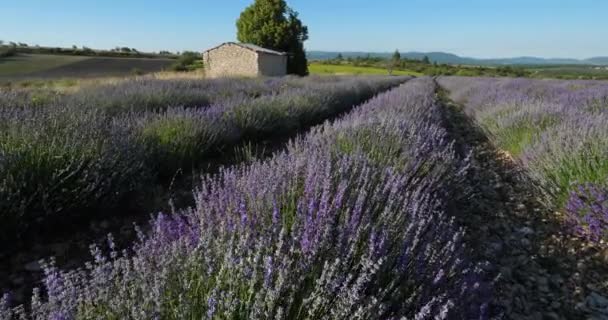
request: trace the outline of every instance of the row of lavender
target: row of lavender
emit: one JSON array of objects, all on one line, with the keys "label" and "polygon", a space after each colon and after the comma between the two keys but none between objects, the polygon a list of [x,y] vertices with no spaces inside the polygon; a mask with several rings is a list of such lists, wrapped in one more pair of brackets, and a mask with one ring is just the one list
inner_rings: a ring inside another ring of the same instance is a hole
[{"label": "row of lavender", "polygon": [[[238,99],[254,98],[265,95],[276,94],[291,88],[300,88],[305,86],[309,83],[309,79],[288,76],[280,78],[267,78],[193,79],[165,79],[143,78],[104,84],[83,84],[80,89],[72,93],[66,93],[50,88],[33,88],[5,90],[0,91],[0,105],[21,108],[27,107],[68,106],[78,109],[85,109],[92,108],[101,109],[109,115],[117,115],[130,111],[161,110],[171,107],[179,106],[184,107],[202,107],[231,98]],[[318,77],[313,81],[317,83],[323,82],[328,83],[341,81],[341,77]]]},{"label": "row of lavender", "polygon": [[196,207],[171,215],[160,215],[153,222],[153,232],[147,237],[141,236],[132,253],[117,252],[111,240],[107,256],[98,248],[93,248],[94,261],[81,270],[66,272],[47,266],[43,293],[35,290],[30,311],[8,308],[8,295],[0,306],[0,319],[22,318],[49,319],[421,319],[471,319],[485,317],[487,293],[480,282],[480,267],[466,259],[466,249],[462,243],[463,233],[444,212],[446,199],[462,178],[467,165],[458,159],[441,123],[440,111],[434,100],[434,82],[427,78],[413,80],[364,104],[339,121],[319,127],[309,134],[292,142],[287,150],[266,161],[224,170],[219,175],[203,177],[196,194]]},{"label": "row of lavender", "polygon": [[574,232],[591,240],[608,240],[608,83],[600,81],[568,81],[546,80],[466,78],[449,77],[439,79],[440,83],[449,90],[455,100],[465,103],[467,112],[492,134],[499,147],[509,152],[523,163],[542,182],[553,197],[558,208],[565,208],[569,215],[569,221]]},{"label": "row of lavender", "polygon": [[[190,171],[199,163],[228,149],[245,140],[260,140],[272,135],[290,134],[342,112],[382,91],[403,82],[405,78],[355,78],[320,80],[316,78],[275,80],[276,84],[268,87],[280,88],[283,83],[291,83],[282,89],[267,89],[266,94],[248,94],[244,87],[256,88],[259,80],[241,80],[213,82],[206,88],[217,92],[201,92],[200,96],[214,96],[212,104],[206,107],[170,106],[160,110],[146,108],[140,109],[124,104],[119,114],[106,106],[95,104],[103,99],[92,96],[89,107],[82,103],[65,104],[51,103],[43,106],[21,105],[0,106],[0,189],[1,238],[13,238],[34,224],[41,225],[51,221],[58,222],[69,221],[71,217],[100,211],[109,212],[124,199],[147,193],[158,182],[164,183],[181,170]],[[119,93],[120,85],[106,97],[110,101],[120,101],[115,97],[138,96],[155,88],[141,84],[123,83],[125,92],[139,92],[133,95]],[[203,84],[191,91],[203,90]]]}]

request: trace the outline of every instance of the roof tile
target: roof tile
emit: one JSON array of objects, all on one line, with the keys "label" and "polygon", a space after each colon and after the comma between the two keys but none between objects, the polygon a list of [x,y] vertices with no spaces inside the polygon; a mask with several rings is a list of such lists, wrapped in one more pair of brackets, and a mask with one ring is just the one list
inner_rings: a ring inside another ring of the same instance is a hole
[{"label": "roof tile", "polygon": [[265,48],[253,44],[247,43],[227,42],[213,48],[206,50],[210,51],[220,47],[227,44],[236,45],[253,51],[258,52],[275,55],[279,55],[281,56],[288,55],[284,52],[281,52]]}]

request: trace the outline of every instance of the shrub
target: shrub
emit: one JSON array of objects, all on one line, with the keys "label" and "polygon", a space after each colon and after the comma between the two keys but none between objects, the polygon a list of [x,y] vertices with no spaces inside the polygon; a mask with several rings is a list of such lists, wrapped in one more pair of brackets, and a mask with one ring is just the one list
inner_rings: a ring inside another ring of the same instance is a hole
[{"label": "shrub", "polygon": [[74,94],[65,96],[58,104],[66,105],[76,108],[91,108],[102,109],[111,116],[122,114],[132,111],[138,112],[163,110],[172,107],[179,107],[196,108],[205,107],[216,102],[222,102],[231,98],[246,100],[269,94],[273,94],[289,89],[293,86],[300,86],[301,81],[288,77],[270,81],[255,79],[231,79],[177,80],[139,79],[112,84],[86,87]]},{"label": "shrub", "polygon": [[230,139],[226,131],[228,128],[222,119],[204,110],[173,108],[161,113],[151,113],[137,120],[138,131],[143,143],[148,151],[148,164],[159,176],[162,181],[169,179],[180,169],[191,170],[195,162],[203,160],[205,156],[210,156],[221,143],[236,143]]},{"label": "shrub", "polygon": [[180,56],[175,63],[171,66],[172,70],[177,71],[190,71],[194,69],[198,62],[202,60],[201,53],[185,51]]},{"label": "shrub", "polygon": [[131,74],[134,75],[143,75],[144,73],[143,71],[137,68],[133,68],[131,71]]},{"label": "shrub", "polygon": [[570,114],[564,116],[561,124],[545,131],[536,143],[531,145],[522,156],[522,160],[555,196],[557,205],[561,207],[565,204],[569,193],[573,185],[578,182],[588,182],[602,184],[608,179],[608,132],[608,119],[604,116],[595,116]]},{"label": "shrub", "polygon": [[604,205],[601,200],[602,188],[608,188],[608,114],[605,107],[608,96],[608,85],[601,81],[572,81],[513,79],[490,79],[440,78],[440,83],[450,89],[454,98],[465,103],[467,112],[477,119],[491,134],[498,147],[508,150],[521,162],[552,197],[554,207],[565,210],[569,216],[571,229],[577,234],[593,240],[601,238]]},{"label": "shrub", "polygon": [[144,152],[136,145],[132,134],[121,127],[112,123],[103,123],[96,112],[73,113],[68,110],[39,111],[31,110],[14,110],[5,113],[0,121],[0,168],[3,178],[0,184],[0,210],[3,222],[2,237],[11,238],[33,225],[44,223],[80,213],[87,209],[93,214],[96,209],[107,208],[105,204],[118,202],[125,194],[141,188],[149,175],[144,166]]},{"label": "shrub", "polygon": [[0,47],[0,58],[11,57],[16,55],[17,53],[17,51],[15,47],[11,46],[7,47]]},{"label": "shrub", "polygon": [[595,242],[604,241],[608,241],[608,188],[588,183],[589,184],[580,185],[570,192],[570,196],[566,205],[566,211],[569,225],[573,233]]}]

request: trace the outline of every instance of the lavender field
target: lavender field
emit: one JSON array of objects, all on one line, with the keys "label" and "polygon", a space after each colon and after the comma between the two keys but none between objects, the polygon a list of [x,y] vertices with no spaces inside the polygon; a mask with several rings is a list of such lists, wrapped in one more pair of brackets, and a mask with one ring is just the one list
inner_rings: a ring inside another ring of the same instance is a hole
[{"label": "lavender field", "polygon": [[523,165],[540,182],[551,197],[551,203],[557,210],[564,209],[573,232],[594,241],[608,241],[608,83],[599,81],[558,81],[552,80],[460,78],[442,78],[438,81],[451,91],[452,97],[466,105],[465,110],[486,129],[499,148],[506,151]]},{"label": "lavender field", "polygon": [[381,91],[402,82],[406,78],[346,78],[308,79],[286,78],[262,82],[257,80],[168,81],[154,80],[133,81],[116,85],[88,88],[72,95],[56,96],[42,103],[28,96],[27,92],[7,92],[2,94],[0,156],[3,179],[0,189],[0,215],[3,220],[1,238],[14,239],[37,223],[66,223],[73,216],[101,209],[101,215],[107,215],[116,209],[110,206],[136,194],[148,192],[147,186],[157,183],[166,184],[179,171],[197,169],[197,164],[245,141],[259,141],[274,135],[287,135],[338,114]]},{"label": "lavender field", "polygon": [[[38,229],[69,225],[76,228],[90,221],[120,215],[131,210],[154,213],[148,224],[135,226],[136,240],[109,229],[110,235],[90,246],[91,257],[66,266],[51,251],[25,281],[16,281],[15,267],[0,268],[9,280],[0,303],[0,319],[578,319],[608,317],[608,84],[602,82],[450,77],[431,78],[387,77],[287,77],[272,79],[187,80],[143,80],[87,88],[68,94],[14,90],[0,93],[0,210],[3,244],[18,239],[33,246],[44,238],[34,236]],[[175,201],[176,187],[192,198],[190,202]],[[180,184],[175,177],[184,171],[191,184]],[[18,253],[7,248],[1,259]],[[155,199],[144,204],[132,199]],[[257,152],[262,146],[271,152]]]}]

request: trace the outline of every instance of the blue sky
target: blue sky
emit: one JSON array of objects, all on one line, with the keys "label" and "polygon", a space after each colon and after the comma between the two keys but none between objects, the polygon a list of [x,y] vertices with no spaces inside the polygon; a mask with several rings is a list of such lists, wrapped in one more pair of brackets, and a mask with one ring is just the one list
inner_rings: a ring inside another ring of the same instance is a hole
[{"label": "blue sky", "polygon": [[[528,55],[532,56],[581,58],[608,55],[608,1],[604,0],[333,0],[288,0],[289,5],[300,12],[301,19],[309,26],[310,39],[305,45],[308,50],[347,51],[392,51],[397,48],[402,51],[444,51],[472,57],[507,57]],[[94,48],[112,48],[116,46],[130,46],[144,51],[173,50],[201,50],[236,38],[235,22],[241,11],[254,0],[0,0],[0,39],[26,42],[32,44],[59,46],[83,45]]]}]

